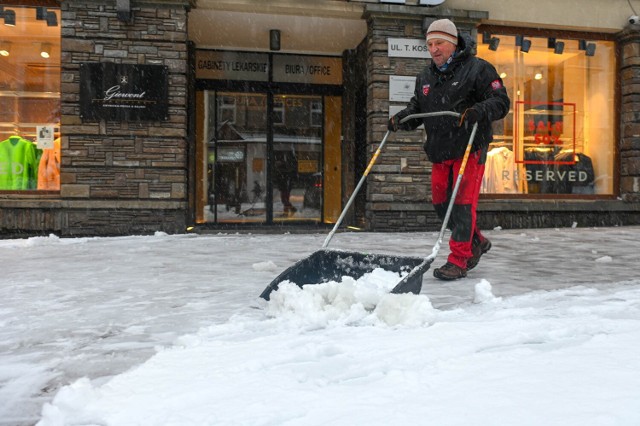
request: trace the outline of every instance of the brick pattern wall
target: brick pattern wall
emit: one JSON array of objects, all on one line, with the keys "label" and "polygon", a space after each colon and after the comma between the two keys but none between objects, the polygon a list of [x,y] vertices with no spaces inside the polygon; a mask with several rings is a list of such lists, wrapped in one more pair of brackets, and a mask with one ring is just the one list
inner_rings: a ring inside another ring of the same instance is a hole
[{"label": "brick pattern wall", "polygon": [[[620,155],[621,161],[621,200],[575,203],[549,203],[543,200],[525,200],[516,202],[517,208],[510,208],[514,203],[506,202],[480,201],[478,209],[478,225],[484,229],[497,227],[515,228],[571,226],[575,223],[579,226],[611,226],[640,224],[640,116],[640,26],[629,26],[620,34],[622,91]],[[430,165],[422,149],[423,135],[421,131],[395,133],[390,136],[382,153],[368,178],[366,218],[366,226],[369,230],[387,231],[438,230],[441,225],[431,206],[430,191]],[[418,8],[368,4],[365,13],[368,24],[367,79],[367,131],[368,157],[371,158],[386,131],[389,106],[389,75],[414,76],[426,65],[426,61],[413,58],[389,58],[387,50],[387,38],[419,38],[423,36],[421,26],[424,10]],[[472,31],[481,14],[458,10],[447,10],[447,17],[452,17],[462,31]]]},{"label": "brick pattern wall", "polygon": [[[61,197],[66,203],[66,234],[120,234],[155,231],[184,232],[187,194],[187,5],[179,2],[137,5],[132,1],[132,22],[122,22],[117,19],[115,0],[104,2],[67,0],[62,2],[62,136]],[[80,117],[80,63],[107,62],[131,64],[164,65],[169,69],[169,117],[168,121],[152,122],[83,121]]]},{"label": "brick pattern wall", "polygon": [[629,25],[621,33],[619,39],[621,53],[620,62],[621,90],[621,102],[620,159],[620,186],[621,198],[627,202],[640,202],[640,25]]}]

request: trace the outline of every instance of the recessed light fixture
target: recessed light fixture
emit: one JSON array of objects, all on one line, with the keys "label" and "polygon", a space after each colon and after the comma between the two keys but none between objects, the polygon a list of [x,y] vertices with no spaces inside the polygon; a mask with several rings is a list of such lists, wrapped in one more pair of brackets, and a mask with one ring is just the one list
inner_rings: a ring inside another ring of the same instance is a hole
[{"label": "recessed light fixture", "polygon": [[5,42],[0,42],[0,56],[9,56],[11,52],[11,47],[12,43],[8,41],[3,41]]},{"label": "recessed light fixture", "polygon": [[46,59],[50,58],[51,52],[51,47],[52,47],[50,43],[42,43],[41,46],[41,54],[40,52],[41,57]]}]

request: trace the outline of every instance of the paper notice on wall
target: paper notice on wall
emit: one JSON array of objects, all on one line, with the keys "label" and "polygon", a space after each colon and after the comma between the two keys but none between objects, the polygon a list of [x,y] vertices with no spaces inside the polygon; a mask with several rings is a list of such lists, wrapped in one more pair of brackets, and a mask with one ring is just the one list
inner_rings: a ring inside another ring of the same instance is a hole
[{"label": "paper notice on wall", "polygon": [[391,75],[389,82],[389,100],[393,102],[403,102],[408,103],[413,96],[415,87],[416,77],[404,76],[399,76]]},{"label": "paper notice on wall", "polygon": [[37,148],[42,149],[50,149],[54,147],[54,126],[50,125],[45,125],[43,126],[36,126],[36,142]]}]

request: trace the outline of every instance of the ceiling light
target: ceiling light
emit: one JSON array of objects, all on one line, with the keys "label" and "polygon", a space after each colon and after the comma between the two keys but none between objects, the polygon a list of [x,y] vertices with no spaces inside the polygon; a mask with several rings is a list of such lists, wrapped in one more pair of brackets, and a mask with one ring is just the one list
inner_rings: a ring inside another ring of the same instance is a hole
[{"label": "ceiling light", "polygon": [[500,72],[500,78],[505,79],[507,77],[507,73],[506,72],[502,72],[501,74]]},{"label": "ceiling light", "polygon": [[57,26],[58,24],[56,12],[48,11],[46,15],[46,18],[47,26],[52,27]]},{"label": "ceiling light", "polygon": [[520,35],[516,35],[515,38],[515,45],[519,47],[522,46],[522,42],[524,38],[524,36]]},{"label": "ceiling light", "polygon": [[51,52],[51,47],[52,47],[50,43],[42,43],[41,46],[41,54],[40,52],[41,57],[46,59],[49,58],[50,58]]},{"label": "ceiling light", "polygon": [[14,10],[7,10],[9,9],[1,11],[0,16],[4,18],[4,24],[7,26],[15,26],[16,22],[16,15]]},{"label": "ceiling light", "polygon": [[496,51],[497,51],[500,41],[500,39],[495,37],[491,39],[489,43],[489,50]]},{"label": "ceiling light", "polygon": [[281,34],[280,30],[276,29],[271,29],[269,33],[269,40],[270,50],[277,51],[281,50]]},{"label": "ceiling light", "polygon": [[11,42],[6,41],[4,42],[0,42],[0,56],[9,56],[11,52]]},{"label": "ceiling light", "polygon": [[47,15],[47,8],[45,7],[36,7],[36,19],[39,20],[45,20]]},{"label": "ceiling light", "polygon": [[534,79],[537,80],[541,80],[543,76],[541,71],[537,71],[534,76]]}]

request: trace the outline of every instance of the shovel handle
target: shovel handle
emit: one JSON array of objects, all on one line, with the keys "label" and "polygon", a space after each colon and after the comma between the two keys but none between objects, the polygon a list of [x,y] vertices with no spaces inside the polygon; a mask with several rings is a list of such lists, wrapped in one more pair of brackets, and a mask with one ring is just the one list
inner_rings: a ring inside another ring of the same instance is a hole
[{"label": "shovel handle", "polygon": [[333,228],[326,238],[322,246],[323,249],[326,248],[345,217],[348,210],[353,202],[355,198],[362,186],[371,169],[379,156],[382,149],[385,144],[387,139],[390,134],[390,131],[387,131],[385,135],[380,144],[374,153],[366,169],[353,192],[344,208],[341,213]]},{"label": "shovel handle", "polygon": [[443,223],[436,243],[432,251],[432,255],[429,257],[435,258],[439,250],[451,213],[458,190],[466,167],[473,142],[477,131],[478,123],[474,123],[470,137],[466,147],[462,162],[459,170],[454,188],[452,192]]},{"label": "shovel handle", "polygon": [[439,116],[450,116],[454,117],[459,118],[461,114],[453,111],[437,111],[439,112],[419,113],[409,115],[400,120],[400,123],[404,123],[412,119],[432,117]]},{"label": "shovel handle", "polygon": [[[365,181],[368,175],[380,154],[391,132],[387,131],[379,146],[374,153],[357,185],[331,231],[327,236],[322,246],[323,249],[326,248],[344,219],[348,210]],[[459,118],[461,114],[451,111],[438,111],[440,112],[420,113],[410,115],[399,121],[402,123],[415,118],[420,118],[440,116],[450,116]],[[471,137],[469,141],[459,176],[452,197],[452,201],[455,197],[465,166],[475,133],[477,126],[477,122],[474,126]],[[446,227],[453,203],[450,203],[446,216],[438,241],[431,256],[435,258]]]}]

